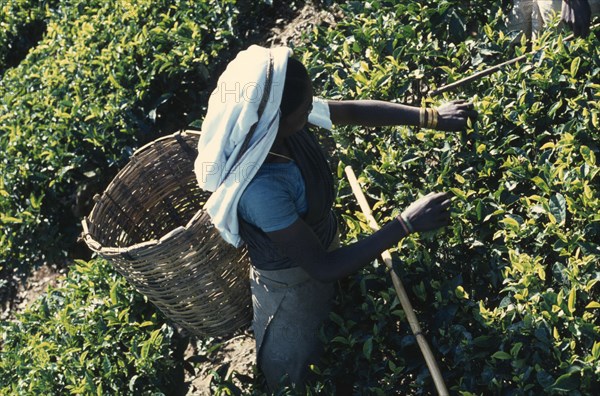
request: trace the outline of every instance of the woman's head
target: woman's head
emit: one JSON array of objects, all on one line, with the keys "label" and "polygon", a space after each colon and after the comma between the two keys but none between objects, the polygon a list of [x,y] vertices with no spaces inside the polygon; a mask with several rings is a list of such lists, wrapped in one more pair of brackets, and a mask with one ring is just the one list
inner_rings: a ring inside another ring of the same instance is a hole
[{"label": "woman's head", "polygon": [[293,58],[289,58],[288,60],[284,87],[281,104],[280,103],[281,116],[279,132],[287,136],[300,130],[306,125],[309,113],[312,108],[312,84],[307,71],[303,64],[299,61]]}]

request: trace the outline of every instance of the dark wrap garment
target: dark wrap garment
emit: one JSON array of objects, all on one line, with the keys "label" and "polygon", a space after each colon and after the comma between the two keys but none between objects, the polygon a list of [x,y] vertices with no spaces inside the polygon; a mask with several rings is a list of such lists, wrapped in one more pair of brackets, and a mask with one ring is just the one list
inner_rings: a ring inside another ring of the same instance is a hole
[{"label": "dark wrap garment", "polygon": [[[256,341],[257,363],[273,392],[283,378],[287,378],[286,382],[301,386],[304,382],[310,364],[317,363],[323,348],[318,338],[318,330],[331,311],[334,292],[333,283],[323,283],[312,278],[302,268],[297,266],[259,229],[243,221],[240,216],[240,234],[247,246],[253,265],[250,276],[253,304],[253,328]],[[325,248],[330,250],[338,247],[337,221],[332,210],[335,194],[332,172],[315,136],[306,129],[286,139],[288,145],[304,179],[307,197],[308,209],[303,218],[313,230]]]}]

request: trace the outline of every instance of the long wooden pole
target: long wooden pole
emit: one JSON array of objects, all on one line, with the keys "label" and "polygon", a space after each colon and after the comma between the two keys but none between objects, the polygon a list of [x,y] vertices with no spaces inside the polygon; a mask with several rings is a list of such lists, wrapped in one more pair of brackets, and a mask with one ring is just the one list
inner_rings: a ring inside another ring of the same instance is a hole
[{"label": "long wooden pole", "polygon": [[[389,269],[395,289],[412,331],[420,348],[433,379],[437,391],[440,396],[448,396],[449,394],[436,361],[427,341],[423,334],[419,323],[404,287],[400,279],[393,269],[391,254],[386,249],[381,255],[382,260]],[[347,165],[345,172],[353,192],[371,228],[375,231],[379,230],[380,228],[372,214],[371,210],[364,194],[351,167]]]}]

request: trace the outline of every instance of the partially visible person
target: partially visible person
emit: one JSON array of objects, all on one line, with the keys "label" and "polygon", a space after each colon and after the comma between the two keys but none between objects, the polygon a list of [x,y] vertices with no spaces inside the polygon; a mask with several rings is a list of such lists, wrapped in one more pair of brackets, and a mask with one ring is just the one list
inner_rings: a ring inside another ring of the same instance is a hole
[{"label": "partially visible person", "polygon": [[541,31],[548,23],[554,15],[560,14],[562,23],[566,25],[577,37],[584,37],[588,35],[592,18],[592,16],[600,14],[600,0],[514,0],[511,8],[508,14],[508,31],[521,31],[529,39],[534,39],[539,36]]}]

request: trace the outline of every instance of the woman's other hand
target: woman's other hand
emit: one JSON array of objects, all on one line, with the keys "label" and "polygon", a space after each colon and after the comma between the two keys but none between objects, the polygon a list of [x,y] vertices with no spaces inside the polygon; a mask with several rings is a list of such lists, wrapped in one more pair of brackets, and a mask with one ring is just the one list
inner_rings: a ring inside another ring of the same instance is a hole
[{"label": "woman's other hand", "polygon": [[432,192],[425,196],[418,199],[402,212],[402,218],[408,220],[414,232],[422,232],[434,230],[447,225],[450,219],[450,213],[449,209],[451,203],[449,194],[445,192],[439,193]]},{"label": "woman's other hand", "polygon": [[471,119],[472,122],[476,120],[478,115],[477,111],[474,108],[473,104],[464,100],[454,100],[437,107],[438,117],[438,123],[436,129],[446,131],[455,131],[464,130],[467,125],[467,120]]}]

